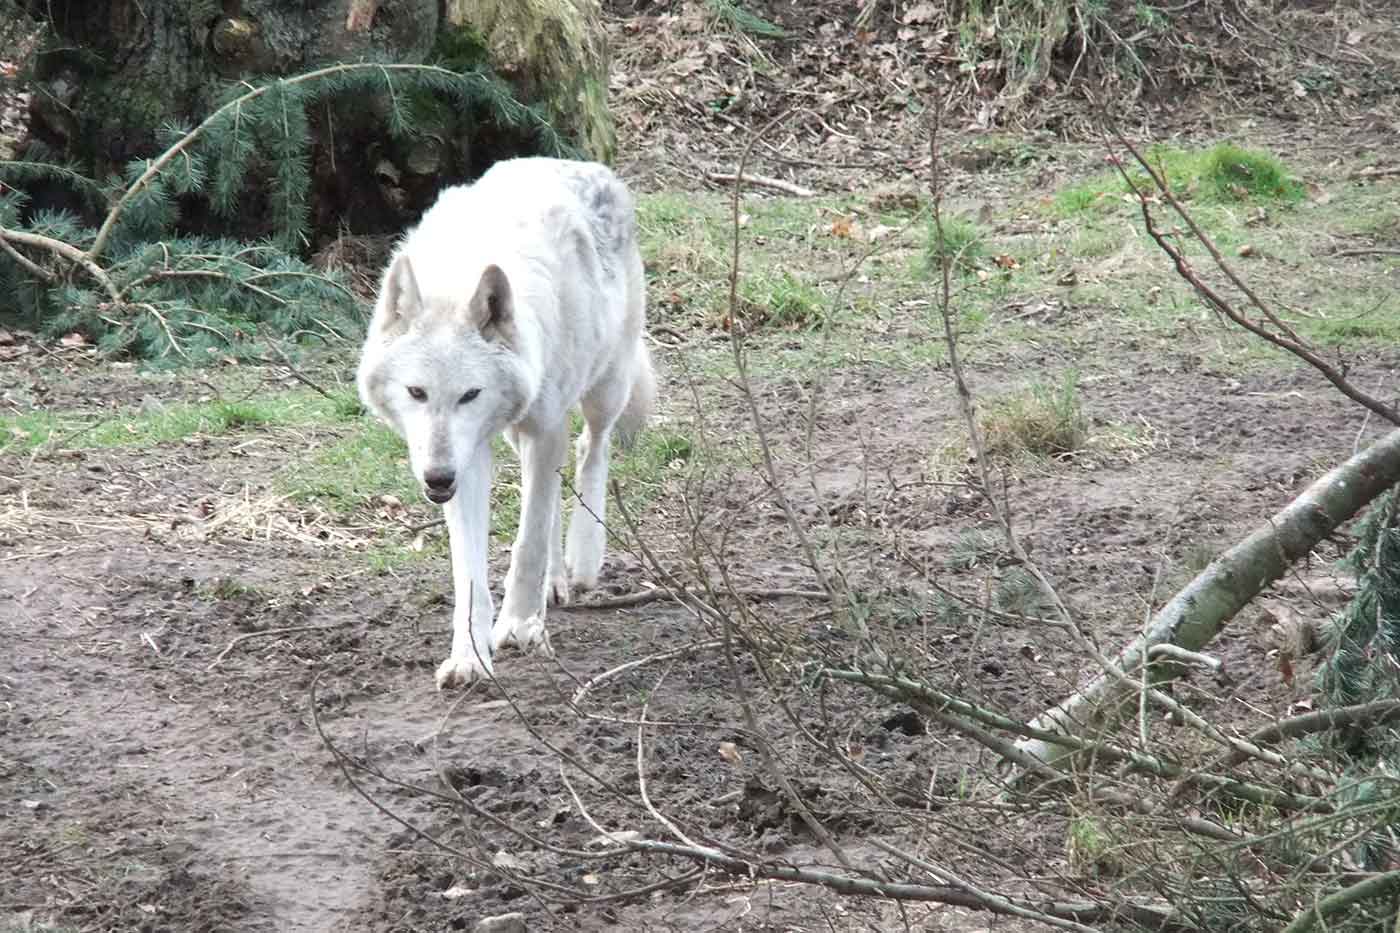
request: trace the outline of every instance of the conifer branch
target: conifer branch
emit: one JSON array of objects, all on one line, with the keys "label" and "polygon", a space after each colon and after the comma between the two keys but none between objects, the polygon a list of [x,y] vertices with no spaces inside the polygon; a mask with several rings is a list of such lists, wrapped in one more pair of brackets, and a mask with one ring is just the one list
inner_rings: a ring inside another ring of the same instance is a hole
[{"label": "conifer branch", "polygon": [[[144,171],[122,194],[108,213],[87,253],[89,261],[98,258],[107,246],[117,223],[132,201],[148,187],[170,163],[187,150],[228,114],[236,112],[246,105],[276,89],[282,90],[356,72],[377,71],[383,73],[393,93],[390,75],[394,73],[423,73],[444,79],[444,83],[457,84],[463,81],[478,81],[488,88],[492,82],[487,76],[475,72],[458,73],[439,66],[412,64],[351,63],[333,65],[288,78],[283,78],[255,88],[225,103],[154,159],[149,161]],[[531,109],[517,104],[519,111],[533,116],[547,127],[547,123]]]},{"label": "conifer branch", "polygon": [[92,259],[89,254],[61,240],[39,234],[0,227],[0,238],[10,243],[44,249],[81,267],[108,295],[114,303],[120,304],[122,299],[119,291],[111,279]]},{"label": "conifer branch", "polygon": [[51,284],[54,276],[47,270],[35,263],[16,249],[4,236],[5,230],[0,227],[0,248],[18,264],[36,278],[47,284]]}]

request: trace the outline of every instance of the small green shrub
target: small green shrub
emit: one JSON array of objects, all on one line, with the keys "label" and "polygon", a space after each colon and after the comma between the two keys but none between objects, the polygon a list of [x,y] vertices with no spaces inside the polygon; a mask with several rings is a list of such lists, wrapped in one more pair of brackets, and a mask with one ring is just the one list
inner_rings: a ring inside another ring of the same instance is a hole
[{"label": "small green shrub", "polygon": [[924,257],[927,274],[937,276],[945,260],[950,262],[954,268],[966,272],[974,270],[978,259],[983,255],[983,242],[986,234],[972,221],[965,218],[956,217],[943,219],[941,235],[937,225],[930,221]]},{"label": "small green shrub", "polygon": [[1290,176],[1282,162],[1272,155],[1258,151],[1244,149],[1229,143],[1220,143],[1202,155],[1199,173],[1203,189],[1215,201],[1278,200],[1291,204],[1301,199],[1305,193],[1301,184]]},{"label": "small green shrub", "polygon": [[783,270],[776,275],[763,275],[746,278],[740,283],[739,294],[741,308],[749,327],[773,327],[792,330],[808,329],[820,326],[826,320],[825,300],[818,288]]}]

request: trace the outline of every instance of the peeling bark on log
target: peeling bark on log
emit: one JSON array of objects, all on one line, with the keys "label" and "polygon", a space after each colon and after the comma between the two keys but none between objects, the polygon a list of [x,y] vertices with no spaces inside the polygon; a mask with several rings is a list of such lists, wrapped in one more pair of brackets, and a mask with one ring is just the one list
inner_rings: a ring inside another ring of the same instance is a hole
[{"label": "peeling bark on log", "polygon": [[[1397,429],[1316,481],[1289,505],[1216,560],[1167,603],[1154,617],[1145,632],[1119,653],[1114,663],[1131,677],[1138,674],[1153,645],[1171,644],[1192,652],[1204,648],[1246,604],[1333,531],[1400,480],[1400,433]],[[1038,729],[1083,736],[1114,728],[1135,704],[1136,690],[1104,672],[1061,704],[1041,714],[1031,725]],[[1048,741],[1027,739],[1017,743],[1017,749],[1059,768],[1069,767],[1072,751]],[[1179,675],[1179,665],[1153,664],[1155,683]]]}]

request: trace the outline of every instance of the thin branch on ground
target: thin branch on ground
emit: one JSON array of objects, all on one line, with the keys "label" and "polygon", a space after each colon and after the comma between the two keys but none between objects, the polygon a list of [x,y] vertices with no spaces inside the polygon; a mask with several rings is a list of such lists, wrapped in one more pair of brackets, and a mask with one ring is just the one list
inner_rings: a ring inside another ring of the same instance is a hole
[{"label": "thin branch on ground", "polygon": [[802,198],[810,198],[816,195],[815,191],[785,180],[747,173],[742,175],[735,173],[708,172],[707,177],[712,181],[720,183],[733,184],[741,178],[743,183],[771,189]]},{"label": "thin branch on ground", "polygon": [[303,625],[266,629],[242,634],[232,639],[204,670],[208,673],[218,667],[235,648],[249,641],[261,638],[311,631],[329,631],[339,629],[344,625]]}]

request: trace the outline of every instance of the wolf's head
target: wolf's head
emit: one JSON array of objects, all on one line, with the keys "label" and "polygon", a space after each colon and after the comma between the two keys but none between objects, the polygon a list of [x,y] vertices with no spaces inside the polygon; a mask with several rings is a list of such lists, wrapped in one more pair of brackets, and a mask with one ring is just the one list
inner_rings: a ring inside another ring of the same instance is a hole
[{"label": "wolf's head", "polygon": [[430,501],[445,504],[456,492],[458,476],[473,457],[482,456],[491,438],[522,416],[530,401],[531,390],[519,352],[516,310],[509,281],[498,265],[487,266],[471,296],[424,296],[408,255],[399,253],[385,273],[358,372],[357,384],[364,404],[397,431],[407,442],[412,470]]}]

